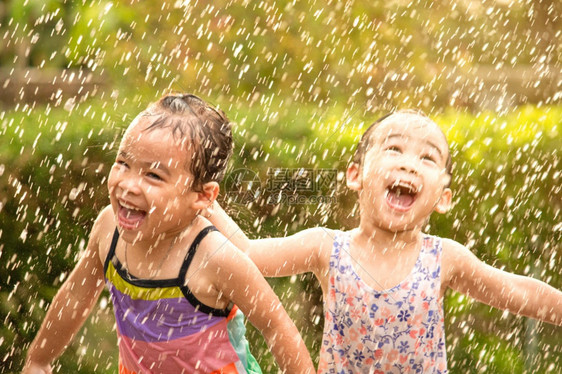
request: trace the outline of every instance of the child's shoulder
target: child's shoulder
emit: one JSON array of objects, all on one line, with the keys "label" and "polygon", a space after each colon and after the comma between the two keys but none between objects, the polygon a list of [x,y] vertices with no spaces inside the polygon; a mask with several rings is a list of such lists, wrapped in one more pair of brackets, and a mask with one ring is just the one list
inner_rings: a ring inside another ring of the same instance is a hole
[{"label": "child's shoulder", "polygon": [[301,231],[294,235],[304,238],[317,240],[321,243],[325,242],[329,243],[333,242],[337,235],[342,232],[338,230],[329,229],[324,227],[316,227],[307,229]]},{"label": "child's shoulder", "polygon": [[451,262],[453,264],[457,263],[461,258],[471,252],[465,246],[461,244],[454,240],[447,238],[440,238],[442,244],[443,254],[443,260]]},{"label": "child's shoulder", "polygon": [[465,273],[470,264],[478,261],[475,255],[464,245],[454,240],[446,238],[441,238],[442,242],[443,254],[442,261],[443,281],[450,281],[460,275]]},{"label": "child's shoulder", "polygon": [[440,238],[440,239],[442,243],[442,247],[445,255],[446,254],[452,256],[459,256],[470,252],[468,248],[460,243],[452,239],[446,238]]},{"label": "child's shoulder", "polygon": [[304,252],[310,254],[314,258],[316,258],[316,270],[315,272],[321,283],[323,282],[329,268],[330,258],[332,254],[334,246],[334,242],[345,233],[339,230],[330,229],[323,227],[316,227],[314,228],[306,229],[294,235],[294,237],[298,239]]},{"label": "child's shoulder", "polygon": [[112,238],[116,228],[115,217],[111,205],[108,205],[100,212],[94,223],[90,236],[90,240],[97,248],[101,258],[105,258],[109,250]]},{"label": "child's shoulder", "polygon": [[109,206],[104,207],[98,215],[94,223],[92,230],[92,234],[97,235],[102,235],[108,231],[112,236],[116,226],[115,217],[111,205],[107,205]]},{"label": "child's shoulder", "polygon": [[289,237],[292,243],[298,243],[298,247],[302,250],[309,253],[316,253],[317,257],[328,259],[331,254],[334,242],[342,232],[338,230],[329,229],[324,227],[315,227],[313,228],[305,229]]},{"label": "child's shoulder", "polygon": [[[197,253],[207,258],[214,257],[221,255],[230,254],[231,250],[233,247],[237,249],[229,240],[229,239],[218,230],[205,218],[201,216],[198,216],[190,227],[186,236],[186,241],[191,248],[196,241],[197,249]],[[238,255],[238,252],[233,255]]]}]

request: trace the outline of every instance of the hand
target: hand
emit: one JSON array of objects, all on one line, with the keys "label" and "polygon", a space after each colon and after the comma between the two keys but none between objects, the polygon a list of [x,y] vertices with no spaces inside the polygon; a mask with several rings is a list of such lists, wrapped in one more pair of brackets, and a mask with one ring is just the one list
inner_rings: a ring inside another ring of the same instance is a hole
[{"label": "hand", "polygon": [[36,363],[31,362],[27,362],[23,369],[22,374],[52,374],[52,369],[50,365],[40,365]]},{"label": "hand", "polygon": [[213,204],[210,204],[209,206],[201,211],[202,216],[208,219],[213,215]]}]

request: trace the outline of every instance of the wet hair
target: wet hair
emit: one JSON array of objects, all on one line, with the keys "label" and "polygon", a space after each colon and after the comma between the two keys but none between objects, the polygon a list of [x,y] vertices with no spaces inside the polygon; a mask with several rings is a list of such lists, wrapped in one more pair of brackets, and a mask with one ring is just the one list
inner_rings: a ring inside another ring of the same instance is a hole
[{"label": "wet hair", "polygon": [[227,164],[233,150],[231,123],[223,111],[215,108],[197,96],[190,94],[172,94],[166,95],[143,111],[139,116],[148,117],[157,117],[144,131],[150,131],[156,129],[170,129],[174,137],[181,139],[187,136],[191,142],[192,159],[187,169],[194,175],[192,190],[198,190],[206,183],[212,181],[221,182],[224,177]]},{"label": "wet hair", "polygon": [[[397,114],[410,114],[419,116],[433,122],[425,113],[420,110],[414,109],[403,109],[398,111],[389,113],[381,117],[371,124],[363,134],[357,146],[357,148],[353,157],[352,162],[361,166],[363,163],[365,155],[368,151],[371,145],[372,134],[379,124],[391,116]],[[452,177],[452,160],[447,140],[444,134],[443,135],[447,144],[447,148],[448,154],[446,162],[446,172],[451,177],[447,186],[449,187]]]}]

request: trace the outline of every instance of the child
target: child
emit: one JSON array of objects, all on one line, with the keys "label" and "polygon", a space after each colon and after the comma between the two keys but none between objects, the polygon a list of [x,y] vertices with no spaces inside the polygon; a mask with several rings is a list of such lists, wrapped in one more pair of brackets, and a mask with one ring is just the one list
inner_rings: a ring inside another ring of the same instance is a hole
[{"label": "child", "polygon": [[320,282],[323,292],[325,324],[318,373],[405,373],[410,372],[447,373],[444,327],[443,296],[448,287],[495,307],[562,326],[562,293],[540,281],[504,272],[480,262],[466,247],[452,240],[439,238],[422,232],[432,212],[446,213],[451,206],[451,160],[446,138],[437,125],[424,115],[413,111],[400,111],[375,122],[364,134],[346,174],[348,187],[358,192],[360,211],[359,227],[347,232],[318,228],[308,229],[289,237],[249,241],[218,205],[209,211],[211,221],[237,245],[241,248],[249,248],[249,255],[265,276],[284,276],[312,271]]},{"label": "child", "polygon": [[100,213],[93,227],[86,251],[53,300],[38,334],[28,351],[24,373],[51,372],[50,363],[59,356],[88,316],[105,285],[109,288],[116,318],[119,347],[119,373],[262,373],[248,347],[242,313],[261,331],[282,371],[289,373],[312,373],[314,368],[303,341],[276,296],[251,260],[236,248],[198,213],[215,200],[232,148],[230,124],[225,115],[194,95],[167,95],[136,117],[123,136],[115,163],[110,171],[108,183],[111,204]]}]

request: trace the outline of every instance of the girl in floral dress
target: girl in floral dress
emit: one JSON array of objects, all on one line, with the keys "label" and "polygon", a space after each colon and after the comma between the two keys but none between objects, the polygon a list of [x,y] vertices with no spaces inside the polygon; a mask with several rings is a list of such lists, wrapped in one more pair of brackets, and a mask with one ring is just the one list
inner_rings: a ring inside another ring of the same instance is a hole
[{"label": "girl in floral dress", "polygon": [[464,246],[450,239],[444,239],[422,232],[432,212],[447,213],[451,204],[451,159],[446,138],[438,126],[421,112],[400,111],[379,119],[364,134],[346,174],[348,188],[358,192],[360,211],[360,226],[347,232],[322,228],[307,229],[289,237],[249,240],[216,203],[210,213],[211,221],[240,248],[247,248],[250,256],[265,276],[284,276],[312,271],[320,282],[323,293],[325,322],[318,373],[447,373],[444,325],[443,298],[445,291],[450,288],[492,306],[557,325],[562,325],[562,292],[538,280],[505,272],[483,263]]}]

